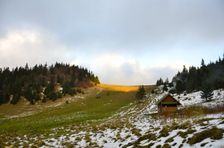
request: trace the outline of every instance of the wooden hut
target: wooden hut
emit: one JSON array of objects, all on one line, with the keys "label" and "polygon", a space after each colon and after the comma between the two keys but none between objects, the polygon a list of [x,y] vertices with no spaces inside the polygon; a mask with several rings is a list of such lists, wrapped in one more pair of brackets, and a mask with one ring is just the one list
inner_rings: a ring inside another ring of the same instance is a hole
[{"label": "wooden hut", "polygon": [[158,110],[159,113],[169,113],[176,112],[178,108],[179,105],[181,105],[179,101],[177,101],[174,97],[169,94],[168,94],[164,96],[157,102]]}]

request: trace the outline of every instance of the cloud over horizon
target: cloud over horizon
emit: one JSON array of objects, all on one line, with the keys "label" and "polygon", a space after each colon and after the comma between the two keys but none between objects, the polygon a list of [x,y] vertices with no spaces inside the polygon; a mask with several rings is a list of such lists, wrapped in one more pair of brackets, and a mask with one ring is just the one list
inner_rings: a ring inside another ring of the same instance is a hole
[{"label": "cloud over horizon", "polygon": [[57,42],[59,41],[52,36],[47,36],[45,31],[45,35],[44,35],[39,32],[23,30],[21,30],[17,31],[9,32],[4,38],[0,38],[0,53],[1,53],[0,57],[1,61],[0,66],[3,67],[7,66],[12,68],[16,66],[24,66],[27,62],[31,65],[49,63],[53,63],[57,61],[69,62],[73,59],[72,58],[68,53],[68,48]]}]

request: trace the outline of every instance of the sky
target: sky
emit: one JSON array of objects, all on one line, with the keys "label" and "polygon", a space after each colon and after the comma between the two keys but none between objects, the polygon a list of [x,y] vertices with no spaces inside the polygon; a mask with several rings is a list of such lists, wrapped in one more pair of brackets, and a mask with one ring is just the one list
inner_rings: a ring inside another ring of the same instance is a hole
[{"label": "sky", "polygon": [[224,0],[110,0],[24,0],[0,0],[0,67],[7,67],[24,66],[27,62],[31,66],[38,64],[61,62],[79,65],[89,69],[99,76],[101,83],[121,84],[125,85],[148,84],[154,84],[159,77],[171,79],[177,72],[182,70],[183,65],[190,66],[200,66],[202,57],[206,63],[216,60],[224,54]]}]

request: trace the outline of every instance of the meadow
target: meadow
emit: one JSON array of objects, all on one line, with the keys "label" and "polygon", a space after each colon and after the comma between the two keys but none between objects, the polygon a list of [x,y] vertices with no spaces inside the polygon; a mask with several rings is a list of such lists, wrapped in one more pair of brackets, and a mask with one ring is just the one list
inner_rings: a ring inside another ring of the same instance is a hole
[{"label": "meadow", "polygon": [[[88,123],[95,123],[100,122],[100,120],[104,119],[113,115],[122,110],[124,107],[136,102],[135,97],[135,92],[138,88],[135,86],[126,86],[120,87],[122,86],[103,85],[102,86],[98,86],[90,89],[86,91],[86,93],[83,98],[81,98],[75,101],[67,102],[63,102],[63,104],[59,106],[51,108],[44,108],[41,112],[37,112],[32,115],[24,117],[18,117],[10,119],[2,117],[0,119],[0,133],[13,133],[20,134],[45,133],[49,131],[50,129],[65,126],[72,125],[76,125]],[[17,111],[11,106],[11,112],[9,107],[7,110],[5,106],[0,106],[0,110],[2,109],[10,111],[4,112],[10,114]],[[24,107],[17,107],[18,111],[21,112]],[[31,106],[27,105],[25,106],[33,107]],[[35,105],[33,106],[35,109]]]}]

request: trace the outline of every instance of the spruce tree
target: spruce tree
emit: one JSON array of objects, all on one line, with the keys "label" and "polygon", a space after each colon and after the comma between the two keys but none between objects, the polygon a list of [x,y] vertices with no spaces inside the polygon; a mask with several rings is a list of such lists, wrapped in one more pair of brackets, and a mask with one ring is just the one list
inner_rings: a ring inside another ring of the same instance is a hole
[{"label": "spruce tree", "polygon": [[157,79],[156,85],[159,86],[164,84],[163,80],[162,79],[161,77],[158,81]]},{"label": "spruce tree", "polygon": [[205,67],[205,62],[203,58],[201,61],[201,67]]},{"label": "spruce tree", "polygon": [[213,91],[211,87],[207,84],[208,85],[204,84],[204,86],[202,88],[201,98],[205,99],[206,103],[207,102],[211,101],[211,99],[213,96]]},{"label": "spruce tree", "polygon": [[145,97],[146,93],[145,88],[144,90],[144,86],[140,86],[137,92],[135,97],[136,97],[137,100],[141,100]]},{"label": "spruce tree", "polygon": [[168,88],[166,83],[163,87],[163,91],[165,92],[168,91]]},{"label": "spruce tree", "polygon": [[176,89],[177,93],[182,93],[185,89],[184,84],[181,80],[177,80],[179,81],[176,81]]}]

